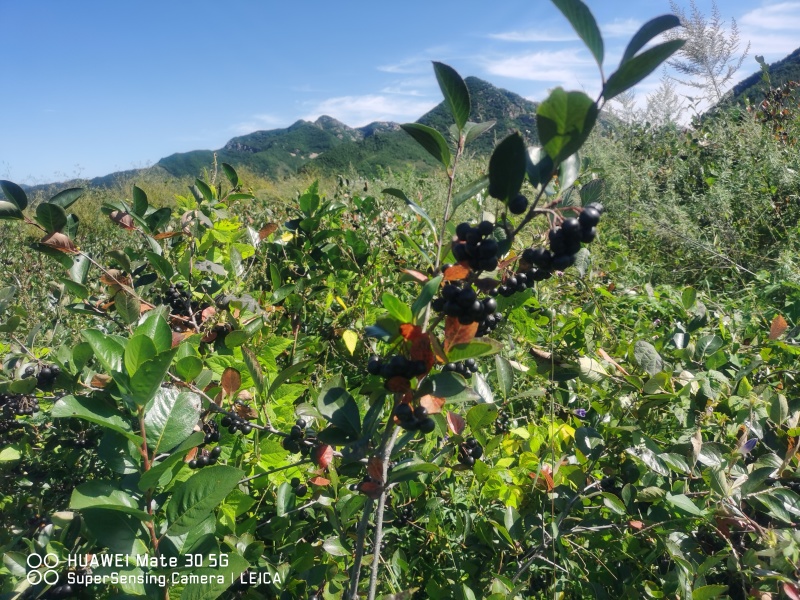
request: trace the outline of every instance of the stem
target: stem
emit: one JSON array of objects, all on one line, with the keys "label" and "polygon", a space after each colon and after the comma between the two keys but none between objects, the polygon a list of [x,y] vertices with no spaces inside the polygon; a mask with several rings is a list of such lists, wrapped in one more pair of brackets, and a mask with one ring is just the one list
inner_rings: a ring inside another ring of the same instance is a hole
[{"label": "stem", "polygon": [[[380,564],[380,556],[383,531],[382,529],[387,489],[384,487],[381,492],[378,502],[375,523],[375,535],[373,545],[373,560],[371,572],[368,600],[374,600],[377,586],[377,577]],[[382,448],[379,454],[382,466],[382,478],[385,483],[388,477],[388,467],[390,455],[399,433],[399,428],[389,426],[386,431],[392,431],[392,435],[386,444]]]},{"label": "stem", "polygon": [[448,171],[448,176],[449,180],[448,189],[443,215],[441,231],[437,243],[437,253],[434,266],[434,271],[438,270],[441,262],[441,252],[443,244],[446,226],[450,216],[449,214],[452,201],[454,187],[454,183],[459,159],[463,152],[464,144],[464,139],[462,135],[459,141],[456,153],[453,162],[452,170]]},{"label": "stem", "polygon": [[365,547],[364,543],[370,515],[375,501],[371,498],[367,498],[359,525],[357,531],[358,540],[356,548],[356,553],[353,565],[349,590],[349,598],[352,600],[357,600],[357,590],[360,578],[360,569],[363,559]]}]

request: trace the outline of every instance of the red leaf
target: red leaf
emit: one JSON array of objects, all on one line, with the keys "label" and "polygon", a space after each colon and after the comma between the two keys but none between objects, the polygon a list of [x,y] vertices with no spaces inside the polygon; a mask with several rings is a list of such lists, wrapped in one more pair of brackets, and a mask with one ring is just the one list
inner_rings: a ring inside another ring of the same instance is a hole
[{"label": "red leaf", "polygon": [[133,223],[133,219],[129,213],[117,210],[113,210],[109,216],[111,220],[122,228],[127,230],[131,230],[135,229]]},{"label": "red leaf", "polygon": [[418,338],[423,335],[422,330],[419,326],[408,323],[400,324],[399,331],[402,337],[407,341],[412,341]]},{"label": "red leaf", "polygon": [[644,526],[643,522],[641,521],[636,520],[633,520],[629,521],[629,526],[632,528],[637,530],[641,530]]},{"label": "red leaf", "polygon": [[368,482],[361,482],[357,487],[358,491],[364,494],[373,499],[377,499],[379,498],[383,488],[382,484],[370,481]]},{"label": "red leaf", "polygon": [[444,281],[456,281],[466,279],[470,272],[470,269],[462,264],[457,264],[452,266],[444,271]]},{"label": "red leaf", "polygon": [[468,325],[462,325],[457,317],[447,316],[445,322],[445,334],[444,349],[447,353],[455,345],[469,342],[474,338],[478,328],[478,323],[474,322]]},{"label": "red leaf", "polygon": [[435,363],[435,358],[431,343],[431,334],[425,333],[413,340],[410,352],[410,356],[412,360],[422,360],[426,366],[426,374],[432,368]]},{"label": "red leaf", "polygon": [[328,485],[331,483],[330,480],[321,476],[315,476],[307,481],[313,485],[323,487]]},{"label": "red leaf", "polygon": [[237,370],[231,367],[227,367],[224,371],[221,378],[221,385],[224,392],[229,395],[233,394],[234,392],[238,390],[241,384],[241,375]]},{"label": "red leaf", "polygon": [[800,600],[800,590],[796,584],[785,582],[784,581],[783,586],[784,593],[792,600]]},{"label": "red leaf", "polygon": [[436,397],[428,394],[423,396],[419,400],[419,405],[427,409],[429,414],[437,414],[441,412],[442,408],[447,401],[443,398]]},{"label": "red leaf", "polygon": [[201,322],[205,322],[207,320],[216,313],[216,309],[212,306],[209,306],[202,310],[201,315]]},{"label": "red leaf", "polygon": [[401,273],[402,272],[408,275],[413,278],[413,279],[422,283],[426,283],[429,279],[429,277],[418,271],[410,269],[401,269]]},{"label": "red leaf", "polygon": [[410,392],[411,390],[410,382],[408,378],[400,376],[394,376],[386,381],[385,386],[386,389],[392,392],[400,393],[405,394]]},{"label": "red leaf", "polygon": [[313,452],[313,460],[320,468],[327,468],[333,460],[333,449],[331,446],[323,444],[315,448]]},{"label": "red leaf", "polygon": [[368,460],[367,470],[368,474],[372,480],[378,483],[383,483],[383,464],[381,460],[377,457],[373,457]]},{"label": "red leaf", "polygon": [[198,453],[198,447],[193,447],[195,448],[190,449],[186,455],[183,461],[187,463],[191,460],[195,459]]},{"label": "red leaf", "polygon": [[785,332],[788,327],[786,320],[780,315],[776,315],[773,319],[770,328],[769,338],[772,342],[777,339]]},{"label": "red leaf", "polygon": [[456,435],[460,435],[464,431],[466,424],[464,419],[459,415],[451,411],[448,411],[446,417],[449,429]]}]

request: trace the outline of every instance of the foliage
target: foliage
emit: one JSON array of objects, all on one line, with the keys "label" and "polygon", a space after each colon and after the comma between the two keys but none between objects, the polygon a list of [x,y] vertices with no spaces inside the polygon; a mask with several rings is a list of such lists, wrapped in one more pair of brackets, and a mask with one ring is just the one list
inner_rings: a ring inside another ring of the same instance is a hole
[{"label": "foliage", "polygon": [[[327,197],[316,182],[280,205],[246,187],[242,172],[223,162],[167,204],[135,185],[124,199],[107,199],[86,223],[71,212],[80,192],[71,189],[34,205],[22,189],[4,180],[0,213],[12,233],[0,256],[28,269],[4,273],[0,299],[2,519],[2,597],[294,598],[387,597],[473,598],[620,597],[744,598],[759,593],[797,594],[800,506],[797,445],[800,404],[795,385],[800,312],[797,283],[770,276],[738,281],[734,291],[647,282],[637,270],[654,254],[639,237],[623,238],[625,207],[616,197],[621,178],[611,165],[580,159],[603,105],[656,67],[668,44],[652,55],[640,49],[674,19],[660,18],[645,25],[632,41],[618,70],[603,79],[606,96],[595,102],[580,92],[554,91],[536,113],[539,146],[527,146],[519,132],[503,137],[482,169],[464,160],[468,146],[492,124],[472,121],[470,86],[448,65],[433,63],[453,128],[405,127],[437,163],[445,184],[437,206],[432,183],[401,176],[379,194],[342,178]],[[559,0],[556,4],[602,65],[603,47],[594,18],[582,2]],[[648,163],[631,150],[628,159],[648,168],[684,139],[675,130],[658,139],[648,130],[632,135]],[[68,557],[85,557],[93,576],[132,575],[112,583],[71,583],[88,565],[64,563]],[[47,571],[28,559],[47,552],[59,559],[58,581],[36,580]],[[734,155],[730,138],[692,160]],[[581,247],[599,237],[600,253]],[[122,567],[101,562],[119,556]]]}]

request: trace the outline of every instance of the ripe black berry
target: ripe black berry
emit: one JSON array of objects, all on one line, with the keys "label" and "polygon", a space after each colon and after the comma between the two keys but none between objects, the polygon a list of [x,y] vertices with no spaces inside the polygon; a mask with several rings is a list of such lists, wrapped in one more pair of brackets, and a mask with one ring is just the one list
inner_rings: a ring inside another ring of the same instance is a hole
[{"label": "ripe black berry", "polygon": [[435,428],[435,421],[430,417],[428,417],[423,420],[419,422],[419,428],[424,434],[431,433]]},{"label": "ripe black berry", "polygon": [[527,210],[528,206],[528,201],[527,197],[522,194],[519,194],[509,201],[508,206],[509,211],[513,214],[518,215],[523,213]]}]

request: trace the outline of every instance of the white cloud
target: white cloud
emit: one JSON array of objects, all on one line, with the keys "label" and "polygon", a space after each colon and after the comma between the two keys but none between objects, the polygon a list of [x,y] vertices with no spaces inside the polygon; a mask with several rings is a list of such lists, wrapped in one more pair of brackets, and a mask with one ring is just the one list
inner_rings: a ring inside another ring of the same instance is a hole
[{"label": "white cloud", "polygon": [[579,38],[575,34],[566,32],[562,33],[543,32],[539,29],[532,29],[528,30],[520,30],[497,33],[487,36],[491,39],[510,42],[566,42],[575,41]]},{"label": "white cloud", "polygon": [[[800,27],[800,2],[779,2],[754,9],[744,14],[738,21],[742,48],[746,47],[747,42],[751,42],[750,57],[758,54],[765,55],[769,63],[782,58],[797,48],[799,44],[797,32]],[[747,61],[751,67],[748,71],[756,70],[753,62]]]},{"label": "white cloud", "polygon": [[439,102],[417,99],[412,96],[398,96],[382,94],[368,94],[357,96],[346,96],[329,98],[315,105],[304,118],[308,120],[314,120],[322,115],[328,115],[352,127],[360,127],[375,121],[398,121],[402,122],[415,120],[435,106]]},{"label": "white cloud", "polygon": [[248,120],[234,124],[229,129],[236,134],[241,135],[251,133],[255,131],[269,129],[274,129],[285,125],[286,121],[278,116],[270,114],[259,114],[251,116]]},{"label": "white cloud", "polygon": [[600,25],[601,32],[604,38],[623,37],[630,37],[638,31],[642,24],[641,22],[635,19],[630,18],[623,20],[617,19],[610,23]]},{"label": "white cloud", "polygon": [[590,73],[597,80],[596,65],[587,53],[577,49],[556,51],[537,51],[514,55],[483,59],[482,64],[483,68],[492,75],[524,80],[550,82],[558,85],[573,86],[580,86],[583,82],[590,81]]}]

